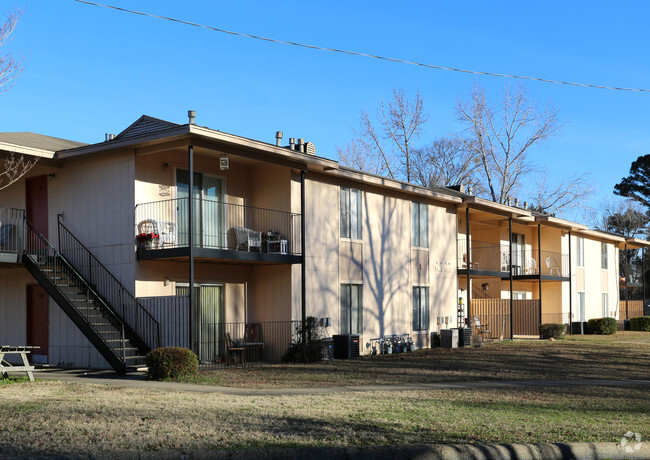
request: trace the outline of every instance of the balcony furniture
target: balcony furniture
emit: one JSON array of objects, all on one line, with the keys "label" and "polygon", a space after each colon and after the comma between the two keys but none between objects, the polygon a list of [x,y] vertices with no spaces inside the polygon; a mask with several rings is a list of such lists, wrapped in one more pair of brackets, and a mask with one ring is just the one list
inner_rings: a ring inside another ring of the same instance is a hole
[{"label": "balcony furniture", "polygon": [[481,324],[481,322],[479,316],[474,316],[474,335],[478,336],[482,339],[486,339],[490,337],[490,331],[488,325],[489,324]]},{"label": "balcony furniture", "polygon": [[261,361],[262,350],[265,344],[262,340],[261,325],[260,323],[250,323],[245,325],[244,346],[246,350],[247,359]]},{"label": "balcony furniture", "polygon": [[[461,268],[468,268],[467,263],[467,253],[463,254],[463,262],[461,266]],[[478,269],[479,267],[479,263],[477,262],[472,262],[469,264],[469,268],[472,269]]]},{"label": "balcony furniture", "polygon": [[557,273],[557,276],[561,276],[560,271],[556,262],[554,258],[550,257],[546,258],[546,264],[549,271],[549,275],[552,276],[554,271]]},{"label": "balcony furniture", "polygon": [[501,270],[502,272],[506,272],[510,271],[510,261],[509,254],[505,252],[501,252]]},{"label": "balcony furniture", "polygon": [[530,258],[527,260],[526,267],[526,274],[528,275],[532,275],[539,274],[539,270],[538,270],[536,261],[534,258]]},{"label": "balcony furniture", "polygon": [[[155,219],[147,219],[142,221],[138,225],[138,234],[155,234],[159,235],[158,225]],[[153,239],[146,241],[145,244],[146,249],[149,249],[153,248],[157,249],[159,244],[159,238],[153,238]]]},{"label": "balcony furniture", "polygon": [[[27,356],[34,349],[41,348],[37,346],[11,346],[5,345],[0,347],[0,376],[6,377],[8,372],[25,372],[27,375],[30,381],[34,381],[33,370],[34,372],[34,366],[30,365]],[[19,354],[21,358],[23,365],[19,365],[15,366],[4,360],[5,354]]]},{"label": "balcony furniture", "polygon": [[229,231],[229,248],[241,251],[250,251],[261,252],[262,242],[261,232],[256,231],[243,227],[232,227]]},{"label": "balcony furniture", "polygon": [[14,224],[4,224],[0,226],[0,250],[6,250],[11,249],[9,244],[10,240],[10,235],[14,227]]},{"label": "balcony furniture", "polygon": [[273,254],[288,254],[288,241],[281,239],[282,240],[271,241],[267,241],[267,252]]},{"label": "balcony furniture", "polygon": [[239,360],[243,367],[245,364],[246,356],[244,342],[242,341],[234,341],[232,340],[229,332],[226,332],[225,335],[226,348],[225,357],[225,364],[229,365],[233,362],[233,358],[239,355]]}]

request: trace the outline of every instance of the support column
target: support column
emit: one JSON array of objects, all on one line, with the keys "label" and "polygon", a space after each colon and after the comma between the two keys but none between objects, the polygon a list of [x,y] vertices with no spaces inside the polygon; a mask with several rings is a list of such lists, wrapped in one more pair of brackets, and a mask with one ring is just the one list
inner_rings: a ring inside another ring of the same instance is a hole
[{"label": "support column", "polygon": [[572,239],[571,230],[568,233],[569,238],[569,242],[568,246],[569,250],[569,323],[570,335],[574,334],[573,333],[572,324],[572,252],[571,237]]},{"label": "support column", "polygon": [[193,319],[194,304],[195,300],[194,295],[194,245],[193,236],[194,230],[193,225],[194,205],[193,194],[194,186],[193,175],[194,171],[193,162],[193,145],[188,145],[188,184],[189,188],[188,199],[188,210],[187,214],[188,220],[188,242],[189,248],[188,255],[189,275],[188,273],[189,289],[188,297],[189,307],[188,311],[189,317],[189,332],[188,330],[190,350],[191,349],[198,354],[198,347],[194,347],[192,332],[194,328]]},{"label": "support column", "polygon": [[306,258],[305,253],[306,244],[305,239],[306,220],[305,179],[305,172],[304,169],[301,173],[301,230],[300,228],[301,236],[301,313],[302,335],[302,342],[304,347],[306,344],[306,269],[305,262]]},{"label": "support column", "polygon": [[645,315],[645,301],[646,295],[645,274],[645,248],[641,248],[642,268],[642,315]]},{"label": "support column", "polygon": [[625,287],[626,309],[626,314],[624,319],[629,319],[629,276],[630,270],[629,253],[627,247],[627,242],[624,247],[625,253]]},{"label": "support column", "polygon": [[538,284],[538,294],[539,308],[538,306],[539,314],[539,319],[541,325],[543,323],[542,316],[542,285],[541,270],[542,266],[541,245],[541,224],[538,224]]},{"label": "support column", "polygon": [[511,341],[514,337],[514,322],[513,313],[514,309],[513,288],[513,276],[512,263],[513,259],[512,246],[512,217],[509,218],[509,275],[510,297],[510,317]]},{"label": "support column", "polygon": [[471,277],[470,272],[471,262],[470,239],[470,217],[469,206],[466,209],[466,243],[467,265],[467,271],[466,269],[467,277],[467,313],[468,323],[471,327],[473,317],[471,314]]}]

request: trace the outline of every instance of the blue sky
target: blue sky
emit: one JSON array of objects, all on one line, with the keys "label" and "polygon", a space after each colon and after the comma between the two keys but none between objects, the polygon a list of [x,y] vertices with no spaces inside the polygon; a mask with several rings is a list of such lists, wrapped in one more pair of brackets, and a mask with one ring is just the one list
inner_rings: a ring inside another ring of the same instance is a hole
[{"label": "blue sky", "polygon": [[[186,124],[188,108],[197,110],[197,124],[272,143],[275,131],[282,130],[287,137],[302,137],[316,145],[318,155],[336,159],[336,148],[350,141],[362,107],[373,113],[379,101],[391,97],[393,88],[402,88],[412,96],[419,88],[430,116],[421,143],[460,130],[454,113],[458,97],[468,97],[476,83],[485,87],[489,99],[496,100],[513,80],[456,73],[259,41],[82,4],[71,0],[10,0],[2,2],[1,13],[17,7],[24,12],[9,49],[25,56],[24,70],[8,93],[1,94],[0,131],[29,131],[90,143],[103,141],[105,133],[118,133],[143,114]],[[607,1],[543,2],[383,2],[253,2],[104,0],[99,2],[221,28],[283,40],[356,51],[443,66],[596,84],[650,89],[650,30],[647,26],[650,3],[641,1],[615,5]],[[558,135],[530,154],[534,162],[550,169],[554,179],[573,173],[590,173],[599,193],[591,201],[595,205],[612,194],[613,185],[626,175],[633,159],[650,152],[650,93],[626,92],[526,82],[527,92],[541,104],[550,103],[557,109],[564,126]]]}]

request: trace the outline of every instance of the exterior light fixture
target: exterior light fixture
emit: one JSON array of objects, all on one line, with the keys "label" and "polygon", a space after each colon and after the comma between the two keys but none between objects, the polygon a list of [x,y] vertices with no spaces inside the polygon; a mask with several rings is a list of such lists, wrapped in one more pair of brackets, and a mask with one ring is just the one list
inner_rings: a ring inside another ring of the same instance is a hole
[{"label": "exterior light fixture", "polygon": [[228,170],[229,168],[229,159],[227,155],[225,154],[223,154],[220,158],[219,164],[221,170]]}]

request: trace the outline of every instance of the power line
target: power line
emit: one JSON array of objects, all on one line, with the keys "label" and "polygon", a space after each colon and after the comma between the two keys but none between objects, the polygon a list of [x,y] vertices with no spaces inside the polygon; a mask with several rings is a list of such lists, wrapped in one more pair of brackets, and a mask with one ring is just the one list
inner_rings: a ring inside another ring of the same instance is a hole
[{"label": "power line", "polygon": [[371,58],[393,62],[418,66],[434,69],[480,75],[537,81],[546,83],[559,84],[582,87],[623,91],[650,92],[650,89],[617,87],[555,80],[529,76],[505,74],[447,67],[399,59],[359,52],[318,46],[269,38],[217,28],[187,21],[128,9],[114,6],[97,3],[86,0],[73,0],[80,3],[112,9],[124,12],[159,19],[161,19],[223,33],[276,43],[301,47],[310,49],[340,53]]}]

